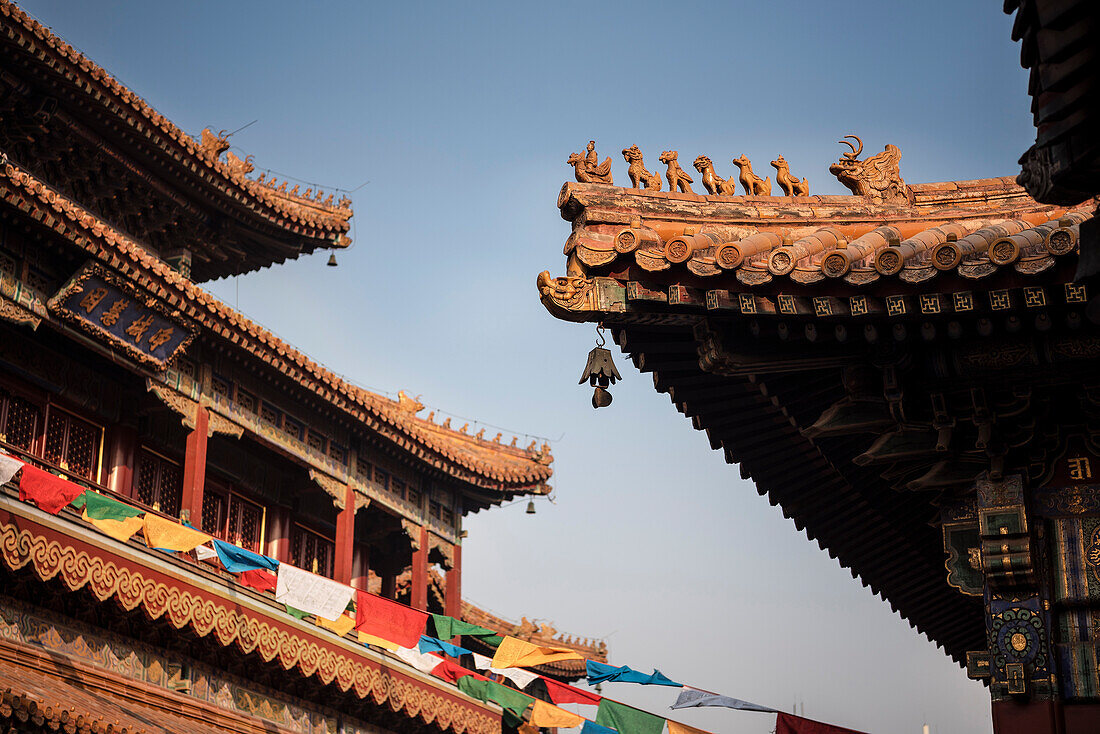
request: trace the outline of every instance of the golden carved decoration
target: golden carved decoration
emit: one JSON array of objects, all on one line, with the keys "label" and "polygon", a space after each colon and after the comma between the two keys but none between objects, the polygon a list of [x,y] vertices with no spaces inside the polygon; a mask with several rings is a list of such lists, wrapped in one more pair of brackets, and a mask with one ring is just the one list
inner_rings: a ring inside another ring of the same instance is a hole
[{"label": "golden carved decoration", "polygon": [[574,167],[576,181],[583,183],[596,183],[613,184],[611,169],[612,160],[608,156],[601,165],[595,150],[595,141],[589,141],[584,155],[577,153],[571,153],[568,158],[567,163]]},{"label": "golden carved decoration", "polygon": [[681,193],[693,193],[690,185],[694,180],[681,168],[678,162],[678,151],[663,151],[659,157],[659,161],[666,164],[666,178],[669,184],[669,191],[676,191],[678,188]]},{"label": "golden carved decoration", "polygon": [[223,648],[235,644],[244,655],[258,654],[266,663],[276,661],[287,671],[297,670],[304,677],[315,677],[324,685],[335,683],[341,690],[382,705],[387,703],[392,710],[458,734],[494,734],[500,731],[499,717],[493,717],[444,694],[438,693],[395,675],[382,666],[372,666],[290,631],[274,626],[263,619],[195,595],[187,590],[155,581],[138,571],[5,523],[0,523],[0,555],[8,568],[15,571],[29,565],[43,582],[58,578],[70,592],[86,588],[101,602],[113,599],[129,612],[140,607],[151,620],[164,619],[177,629],[188,627],[200,637],[212,636]]},{"label": "golden carved decoration", "polygon": [[253,160],[254,156],[250,154],[243,160],[230,152],[226,152],[226,161],[231,175],[237,178],[242,178],[246,175],[254,170]]},{"label": "golden carved decoration", "polygon": [[659,175],[651,173],[645,167],[642,153],[636,144],[622,150],[623,157],[629,165],[628,175],[632,183],[632,188],[639,189],[643,188],[657,191],[661,190],[661,180]]},{"label": "golden carved decoration", "polygon": [[314,482],[333,498],[333,503],[340,511],[346,508],[346,491],[347,485],[325,474],[314,469],[309,469],[309,478]]},{"label": "golden carved decoration", "polygon": [[1018,652],[1025,650],[1028,645],[1028,640],[1026,636],[1017,632],[1012,635],[1010,639],[1010,644],[1013,649]]},{"label": "golden carved decoration", "polygon": [[807,179],[802,177],[801,182],[795,177],[791,175],[788,162],[780,154],[775,161],[771,161],[771,166],[777,170],[777,177],[776,181],[787,196],[809,196],[809,189]]},{"label": "golden carved decoration", "polygon": [[421,537],[421,526],[410,520],[402,518],[401,521],[402,528],[405,534],[410,539],[412,550],[420,550],[421,545],[420,541]]},{"label": "golden carved decoration", "polygon": [[41,318],[8,299],[0,296],[0,317],[12,323],[29,325],[36,330],[41,322]]},{"label": "golden carved decoration", "polygon": [[230,436],[239,440],[243,435],[243,427],[216,412],[212,410],[208,410],[208,437],[218,434]]},{"label": "golden carved decoration", "polygon": [[771,196],[771,187],[770,176],[763,179],[753,173],[751,161],[743,154],[732,160],[733,164],[737,165],[740,171],[739,179],[745,191],[745,195],[756,196]]},{"label": "golden carved decoration", "polygon": [[201,139],[199,145],[199,149],[204,156],[213,161],[217,161],[223,152],[227,151],[230,146],[225,130],[220,131],[218,134],[214,134],[210,128],[204,128],[201,132]]},{"label": "golden carved decoration", "polygon": [[830,166],[829,171],[842,183],[857,195],[866,197],[877,203],[891,201],[908,202],[908,188],[900,175],[900,150],[895,145],[887,145],[883,152],[862,161],[858,160],[858,155],[864,150],[862,140],[853,134],[844,136],[858,141],[858,148],[846,139],[839,142],[850,147],[852,152],[842,154],[838,161]]},{"label": "golden carved decoration", "polygon": [[208,399],[202,399],[200,403],[193,400],[173,389],[147,378],[146,383],[147,391],[152,393],[171,410],[181,416],[181,422],[184,427],[194,430],[196,423],[197,409],[200,404],[206,406],[208,414],[207,433],[208,438],[218,434],[230,436],[238,439],[243,436],[243,428],[234,422],[210,409],[210,403]]},{"label": "golden carved decoration", "polygon": [[451,570],[454,566],[454,552],[453,554],[454,545],[429,532],[429,550],[436,552],[444,559],[440,565],[446,570]]},{"label": "golden carved decoration", "polygon": [[413,414],[415,414],[424,409],[424,404],[419,400],[419,396],[416,398],[411,398],[401,389],[398,393],[398,407],[403,410]]},{"label": "golden carved decoration", "polygon": [[706,156],[698,156],[692,165],[701,173],[703,185],[711,195],[735,196],[736,192],[734,178],[725,179],[719,176],[715,171],[712,160]]}]

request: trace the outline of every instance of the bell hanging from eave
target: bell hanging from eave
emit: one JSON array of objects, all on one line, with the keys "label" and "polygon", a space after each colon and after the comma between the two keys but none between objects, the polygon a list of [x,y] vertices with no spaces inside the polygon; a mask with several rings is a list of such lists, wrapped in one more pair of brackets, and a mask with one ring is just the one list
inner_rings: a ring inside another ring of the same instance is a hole
[{"label": "bell hanging from eave", "polygon": [[587,362],[578,384],[583,384],[586,380],[595,388],[592,400],[593,408],[607,407],[612,401],[612,396],[606,388],[619,380],[621,376],[614,364],[611,352],[602,346],[605,342],[602,333],[602,329],[598,329],[598,339],[597,346],[589,353]]}]

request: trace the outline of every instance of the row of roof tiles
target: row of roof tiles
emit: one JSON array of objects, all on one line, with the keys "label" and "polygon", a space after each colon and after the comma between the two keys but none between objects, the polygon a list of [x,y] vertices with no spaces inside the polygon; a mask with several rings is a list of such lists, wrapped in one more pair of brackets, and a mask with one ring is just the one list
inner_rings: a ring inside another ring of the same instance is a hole
[{"label": "row of roof tiles", "polygon": [[[340,236],[337,245],[344,246],[350,243],[346,236],[352,211],[346,199],[335,205],[278,190],[247,178],[241,168],[221,159],[157,111],[143,99],[47,28],[8,0],[0,0],[0,19],[14,22],[6,30],[7,36],[28,51],[42,55],[47,48],[63,59],[63,64],[55,66],[52,60],[46,62],[89,97],[93,98],[139,133],[151,139],[158,133],[178,145],[173,151],[161,140],[157,141],[181,165],[205,177],[232,199],[244,203],[266,219],[284,218],[291,225],[311,227]],[[274,210],[275,216],[256,205],[261,203]]]},{"label": "row of roof tiles", "polygon": [[334,405],[351,412],[370,427],[426,461],[485,489],[514,490],[538,488],[551,477],[549,446],[530,446],[524,449],[472,436],[436,425],[398,401],[391,400],[347,382],[179,274],[133,240],[27,172],[8,162],[0,170],[0,190],[6,199],[145,288],[203,326],[215,336],[239,346]]}]

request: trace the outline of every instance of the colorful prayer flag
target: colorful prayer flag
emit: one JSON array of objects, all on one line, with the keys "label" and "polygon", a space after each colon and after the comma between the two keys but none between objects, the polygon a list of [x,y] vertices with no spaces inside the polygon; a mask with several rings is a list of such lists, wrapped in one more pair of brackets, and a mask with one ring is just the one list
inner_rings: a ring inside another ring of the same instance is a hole
[{"label": "colorful prayer flag", "polygon": [[450,616],[431,614],[436,638],[446,640],[465,635],[479,638],[483,642],[494,647],[500,644],[503,638],[494,631],[480,626],[465,622]]},{"label": "colorful prayer flag", "polygon": [[690,707],[711,706],[718,706],[742,710],[764,712],[777,712],[774,709],[749,702],[688,687],[684,687],[676,701],[670,708],[679,709]]},{"label": "colorful prayer flag", "polygon": [[545,685],[550,699],[556,704],[575,703],[589,705],[598,705],[602,699],[601,696],[540,675]]},{"label": "colorful prayer flag", "polygon": [[463,648],[423,634],[418,641],[418,649],[422,652],[437,652],[454,657],[459,657],[464,654],[471,654],[472,651]]},{"label": "colorful prayer flag", "polygon": [[530,719],[531,726],[540,727],[552,727],[573,728],[581,725],[586,721],[583,717],[544,701],[535,699]]},{"label": "colorful prayer flag", "polygon": [[671,720],[667,720],[668,734],[710,734],[709,732],[682,724]]},{"label": "colorful prayer flag", "polygon": [[227,571],[234,573],[257,569],[263,569],[274,571],[278,569],[279,564],[278,560],[261,555],[227,542],[214,538],[212,542],[220,561]]},{"label": "colorful prayer flag", "polygon": [[0,484],[4,484],[10,481],[13,477],[26,463],[5,454],[0,454]]},{"label": "colorful prayer flag", "polygon": [[289,605],[284,605],[287,613],[296,618],[301,620],[310,615],[310,613],[296,608]]},{"label": "colorful prayer flag", "polygon": [[783,713],[778,713],[776,723],[776,734],[865,734],[865,733]]},{"label": "colorful prayer flag", "polygon": [[143,529],[147,545],[151,548],[172,551],[188,552],[198,546],[211,540],[211,536],[172,520],[166,519],[152,513],[145,513],[144,518]]},{"label": "colorful prayer flag", "polygon": [[576,652],[568,649],[536,645],[513,637],[505,637],[493,658],[492,667],[500,669],[514,667],[531,667],[546,663],[567,660],[584,660],[583,656]]},{"label": "colorful prayer flag", "polygon": [[21,501],[31,500],[41,509],[50,514],[57,514],[77,497],[84,492],[84,488],[38,468],[25,464],[22,468],[19,487],[19,497]]},{"label": "colorful prayer flag", "polygon": [[432,670],[432,674],[450,683],[455,683],[461,678],[465,676],[476,675],[471,671],[450,660],[444,659],[441,663]]},{"label": "colorful prayer flag", "polygon": [[605,698],[601,700],[597,712],[596,723],[613,729],[623,734],[662,734],[666,719],[649,713]]},{"label": "colorful prayer flag", "polygon": [[94,519],[89,516],[87,509],[82,512],[82,518],[90,523],[109,536],[121,542],[126,542],[143,527],[143,518],[138,515],[121,520],[109,519]]},{"label": "colorful prayer flag", "polygon": [[587,682],[592,685],[604,682],[626,682],[647,685],[658,685],[678,687],[683,687],[680,683],[674,682],[655,669],[652,674],[645,674],[634,670],[626,666],[617,667],[586,659]]},{"label": "colorful prayer flag", "polygon": [[79,508],[83,508],[88,518],[95,520],[125,520],[142,515],[144,511],[115,499],[88,489],[70,503]]},{"label": "colorful prayer flag", "polygon": [[586,720],[583,725],[580,734],[619,734],[614,730],[597,724],[589,720]]},{"label": "colorful prayer flag", "polygon": [[505,677],[511,680],[521,689],[525,688],[540,676],[530,671],[519,668],[510,668],[498,669],[492,668],[492,659],[486,656],[473,652],[474,666],[480,670],[487,670],[492,673]]},{"label": "colorful prayer flag", "polygon": [[514,727],[522,717],[523,712],[536,700],[532,697],[510,688],[486,679],[479,679],[473,675],[460,678],[457,682],[457,686],[463,693],[482,701],[491,701],[500,705],[510,716],[505,715],[505,722]]},{"label": "colorful prayer flag", "polygon": [[420,639],[425,632],[428,614],[411,608],[397,602],[359,590],[356,599],[356,629],[397,644],[404,648],[418,647]]},{"label": "colorful prayer flag", "polygon": [[198,546],[194,549],[197,560],[202,561],[213,559],[218,557],[216,551],[210,546],[204,544]]},{"label": "colorful prayer flag", "polygon": [[245,571],[237,575],[237,580],[242,584],[260,592],[275,591],[277,584],[277,578],[275,574],[269,571],[258,569]]},{"label": "colorful prayer flag", "polygon": [[319,616],[314,619],[317,625],[335,632],[338,636],[342,637],[349,633],[354,627],[355,621],[349,614],[343,614],[335,620],[330,620]]},{"label": "colorful prayer flag", "polygon": [[398,644],[384,640],[375,636],[359,631],[357,634],[358,640],[361,644],[368,645],[373,645],[391,651],[395,651],[401,648]]},{"label": "colorful prayer flag", "polygon": [[393,651],[396,656],[411,666],[425,673],[430,673],[443,662],[443,658],[427,653],[421,653],[418,649],[402,647]]},{"label": "colorful prayer flag", "polygon": [[278,570],[275,597],[276,601],[330,620],[335,620],[343,613],[354,592],[351,587],[322,576],[316,575],[285,563],[281,563]]}]

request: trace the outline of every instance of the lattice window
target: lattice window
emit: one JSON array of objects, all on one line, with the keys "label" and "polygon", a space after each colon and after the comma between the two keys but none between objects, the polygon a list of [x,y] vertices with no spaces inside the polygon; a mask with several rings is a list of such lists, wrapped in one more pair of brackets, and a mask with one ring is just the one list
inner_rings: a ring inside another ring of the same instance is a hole
[{"label": "lattice window", "polygon": [[429,501],[429,512],[431,517],[440,520],[442,517],[442,507],[440,503],[433,501]]},{"label": "lattice window", "polygon": [[404,482],[396,478],[394,478],[391,483],[391,491],[397,496],[403,499],[406,493],[406,486]]},{"label": "lattice window", "polygon": [[331,578],[334,573],[335,542],[315,532],[297,525],[293,529],[291,544],[291,564],[311,572]]},{"label": "lattice window", "polygon": [[390,477],[388,473],[381,469],[375,468],[374,477],[374,481],[384,489],[389,489],[390,483]]},{"label": "lattice window", "polygon": [[357,463],[356,471],[357,475],[360,480],[371,481],[373,477],[374,468],[371,462],[360,459]]},{"label": "lattice window", "polygon": [[221,539],[257,553],[262,553],[264,512],[262,506],[233,492],[208,485],[203,492],[203,531]]},{"label": "lattice window", "polygon": [[39,407],[28,401],[18,397],[0,394],[0,440],[23,451],[32,452],[42,420],[42,412]]},{"label": "lattice window", "polygon": [[325,444],[326,440],[324,436],[316,431],[312,429],[308,431],[307,442],[310,447],[323,454],[325,451]]},{"label": "lattice window", "polygon": [[180,373],[194,380],[196,376],[196,368],[194,362],[180,357],[177,361],[177,368]]},{"label": "lattice window", "polygon": [[140,502],[173,518],[179,515],[182,490],[182,470],[179,465],[144,449],[139,452],[135,481],[135,498]]},{"label": "lattice window", "polygon": [[261,406],[261,419],[266,422],[276,426],[280,425],[280,414],[275,408],[265,402]]},{"label": "lattice window", "polygon": [[347,453],[346,449],[330,441],[328,449],[328,457],[342,465],[347,464]]},{"label": "lattice window", "polygon": [[230,399],[231,385],[227,380],[214,376],[211,381],[212,392],[219,397],[227,401]]},{"label": "lattice window", "polygon": [[284,416],[283,431],[289,435],[300,440],[303,438],[305,430],[304,424],[288,416]]},{"label": "lattice window", "polygon": [[75,475],[95,481],[98,477],[99,460],[103,434],[103,429],[52,406],[47,419],[44,459]]},{"label": "lattice window", "polygon": [[407,485],[406,494],[406,498],[409,503],[417,507],[421,507],[421,493],[410,485]]},{"label": "lattice window", "polygon": [[257,412],[258,402],[257,398],[252,394],[238,387],[236,393],[236,404],[242,409],[253,414]]},{"label": "lattice window", "polygon": [[455,523],[455,517],[454,513],[451,509],[444,507],[442,511],[442,521],[448,526],[453,527]]}]

